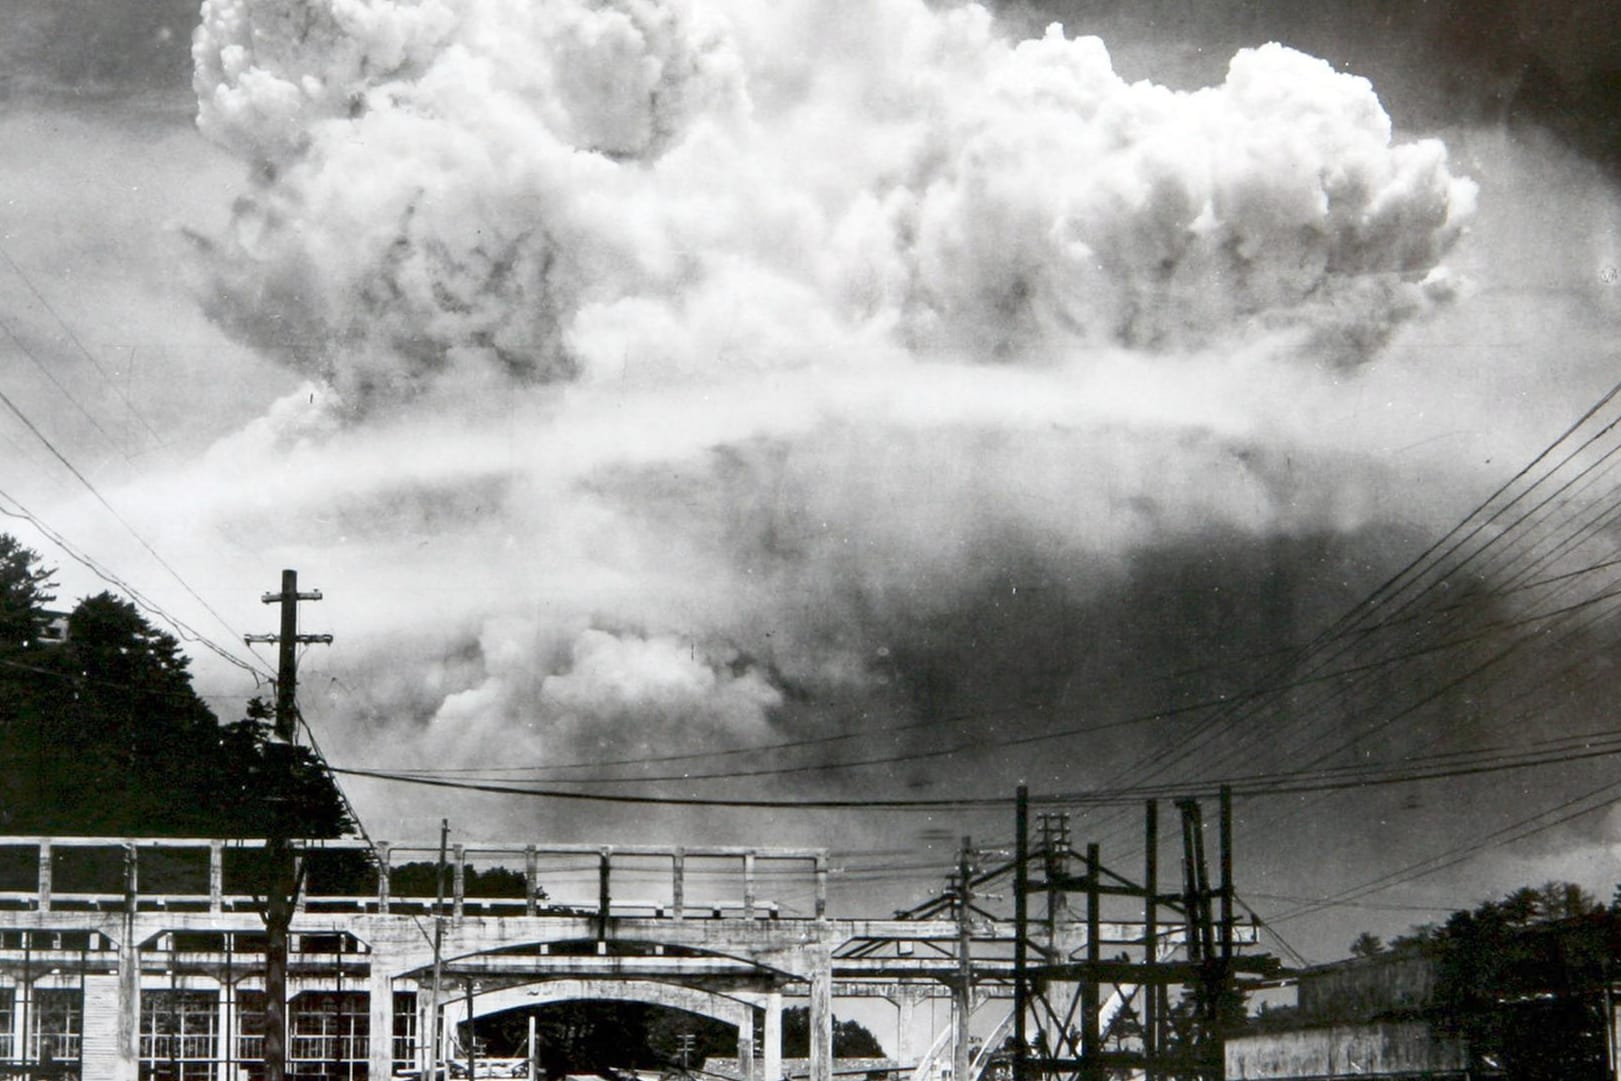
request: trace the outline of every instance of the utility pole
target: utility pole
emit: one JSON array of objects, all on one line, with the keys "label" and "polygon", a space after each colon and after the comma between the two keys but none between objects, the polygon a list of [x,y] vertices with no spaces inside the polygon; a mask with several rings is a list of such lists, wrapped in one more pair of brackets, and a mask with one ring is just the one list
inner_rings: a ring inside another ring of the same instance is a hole
[{"label": "utility pole", "polygon": [[538,1081],[538,1067],[539,1061],[537,1041],[537,1023],[536,1014],[532,1011],[527,1014],[527,1081]]},{"label": "utility pole", "polygon": [[443,906],[445,887],[446,856],[449,828],[448,819],[442,819],[436,874],[436,892],[434,910],[433,962],[431,989],[429,1052],[430,1058],[428,1076],[435,1081],[439,1081],[441,1032],[441,1013],[440,1000],[442,981]]},{"label": "utility pole", "polygon": [[1027,785],[1020,783],[1016,790],[1015,823],[1015,855],[1014,1032],[1013,1081],[1028,1081],[1031,1074],[1026,1014],[1032,994],[1032,983],[1028,971],[1028,894],[1029,890],[1028,845],[1029,794]]},{"label": "utility pole", "polygon": [[477,1077],[476,1068],[476,1033],[474,1015],[474,981],[467,979],[464,984],[465,996],[465,1006],[467,1018],[466,1027],[467,1043],[465,1051],[467,1078],[471,1080]]},{"label": "utility pole", "polygon": [[971,1030],[970,1023],[973,1006],[972,934],[971,919],[973,862],[971,856],[971,837],[962,836],[955,887],[958,923],[958,973],[954,990],[956,1026],[953,1053],[953,1081],[967,1081],[972,1065]]},{"label": "utility pole", "polygon": [[689,1060],[695,1049],[696,1034],[691,1033],[683,1033],[678,1036],[678,1046],[680,1057],[680,1063],[683,1073],[689,1072]]},{"label": "utility pole", "polygon": [[319,590],[300,593],[297,588],[297,570],[283,569],[281,592],[262,594],[262,603],[281,605],[280,633],[271,635],[246,635],[246,644],[279,643],[277,690],[275,709],[275,735],[289,744],[295,741],[298,710],[296,706],[296,646],[300,644],[329,644],[334,640],[330,634],[302,635],[298,633],[297,605],[301,601],[318,601],[324,598]]},{"label": "utility pole", "polygon": [[[266,847],[269,869],[264,917],[266,925],[265,1026],[263,1043],[266,1081],[286,1081],[286,977],[289,934],[302,872],[294,867],[286,814],[272,814]],[[281,592],[262,594],[263,604],[281,604],[280,634],[247,636],[246,643],[279,643],[279,657],[273,732],[289,755],[296,738],[298,712],[296,702],[296,647],[300,644],[331,644],[332,635],[299,635],[297,609],[299,601],[323,599],[320,591],[298,592],[296,570],[283,569]],[[272,801],[283,797],[267,794]]]}]

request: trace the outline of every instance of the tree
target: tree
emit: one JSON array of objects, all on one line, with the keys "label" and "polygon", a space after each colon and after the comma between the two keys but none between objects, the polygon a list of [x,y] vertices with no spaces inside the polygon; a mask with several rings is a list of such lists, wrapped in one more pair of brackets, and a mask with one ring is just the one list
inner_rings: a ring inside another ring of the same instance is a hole
[{"label": "tree", "polygon": [[1407,953],[1422,953],[1433,946],[1442,930],[1434,922],[1414,925],[1404,934],[1395,936],[1389,943],[1389,948],[1393,951]]},{"label": "tree", "polygon": [[[551,1004],[528,1010],[514,1010],[477,1020],[477,1036],[486,1053],[493,1056],[519,1055],[526,1039],[527,1020],[532,1014],[536,1020],[536,1045],[543,1075],[555,1078],[592,1072],[605,1076],[624,1070],[667,1070],[680,1064],[682,1036],[692,1037],[687,1065],[695,1074],[707,1057],[734,1055],[738,1040],[735,1026],[685,1011],[646,1003],[579,1000]],[[457,1034],[465,1042],[465,1022]]]},{"label": "tree", "polygon": [[1483,920],[1494,914],[1488,910],[1488,906],[1495,906],[1495,913],[1506,924],[1513,927],[1529,926],[1544,915],[1542,894],[1535,887],[1519,887],[1496,902],[1487,902],[1477,913]]},{"label": "tree", "polygon": [[9,535],[0,534],[0,654],[16,650],[27,650],[37,645],[40,634],[49,618],[46,607],[56,598],[50,590],[54,571],[39,566],[40,556]]},{"label": "tree", "polygon": [[35,769],[42,736],[37,719],[43,715],[40,697],[48,680],[42,674],[41,633],[50,617],[46,607],[54,598],[50,583],[54,572],[39,566],[39,555],[9,536],[0,533],[0,766],[0,829],[13,828],[14,809],[38,799]]},{"label": "tree", "polygon": [[230,821],[237,836],[337,837],[352,831],[353,825],[341,795],[320,760],[310,749],[273,740],[272,708],[261,698],[250,699],[244,718],[222,728],[216,736],[215,752],[208,756],[208,775],[194,778],[196,788],[211,795],[219,817]]},{"label": "tree", "polygon": [[1597,899],[1578,884],[1559,881],[1544,882],[1539,891],[1543,915],[1546,920],[1561,920],[1585,916],[1600,911],[1601,907]]},{"label": "tree", "polygon": [[840,1021],[836,1016],[833,1023],[833,1052],[835,1057],[862,1058],[886,1058],[885,1052],[875,1035],[855,1020]]},{"label": "tree", "polygon": [[[856,1020],[841,1021],[835,1016],[832,1023],[833,1035],[833,1056],[845,1058],[886,1058],[884,1050],[876,1037]],[[782,1013],[782,1054],[788,1058],[802,1058],[809,1056],[810,1038],[809,1010],[805,1007],[790,1007]]]},{"label": "tree", "polygon": [[153,627],[132,604],[105,592],[79,602],[68,618],[68,642],[49,651],[47,667],[60,674],[55,693],[47,695],[48,712],[36,721],[46,745],[40,752],[42,803],[28,810],[40,829],[110,835],[137,833],[187,834],[217,823],[222,816],[202,800],[212,795],[213,771],[226,765],[217,745],[219,723],[191,686],[187,660],[174,637]]},{"label": "tree", "polygon": [[1477,1062],[1492,1062],[1509,1076],[1534,1081],[1567,1081],[1608,1076],[1604,1068],[1604,989],[1617,930],[1614,917],[1576,884],[1552,881],[1539,887],[1523,887],[1469,910],[1456,911],[1423,945],[1436,962],[1436,1006],[1466,1041]]},{"label": "tree", "polygon": [[0,751],[0,831],[43,834],[262,837],[281,827],[291,836],[335,837],[353,828],[336,786],[311,751],[271,740],[268,708],[255,698],[240,720],[223,726],[193,688],[187,659],[176,638],[152,625],[133,604],[106,591],[80,601],[69,614],[67,641],[46,645],[38,634],[50,616],[52,572],[40,567],[38,555],[0,533]]},{"label": "tree", "polygon": [[[463,871],[463,897],[468,898],[491,898],[520,899],[526,897],[527,882],[523,871],[503,866],[481,868],[468,863]],[[400,897],[433,898],[438,890],[438,866],[436,861],[413,861],[394,865],[391,874],[392,891]],[[536,885],[536,900],[547,899],[546,890]]]},{"label": "tree", "polygon": [[1377,936],[1367,932],[1363,932],[1348,946],[1351,957],[1368,958],[1376,956],[1384,952],[1385,948],[1383,941]]},{"label": "tree", "polygon": [[736,1028],[723,1022],[681,1010],[649,1005],[643,1008],[646,1047],[653,1063],[667,1067],[681,1064],[683,1037],[690,1037],[691,1048],[686,1057],[686,1066],[695,1073],[709,1057],[728,1057],[737,1053],[738,1033]]}]

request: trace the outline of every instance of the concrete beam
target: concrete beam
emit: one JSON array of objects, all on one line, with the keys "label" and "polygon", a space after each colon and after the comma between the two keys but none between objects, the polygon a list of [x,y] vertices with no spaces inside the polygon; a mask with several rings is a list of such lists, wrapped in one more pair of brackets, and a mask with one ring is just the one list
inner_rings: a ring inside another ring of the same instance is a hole
[{"label": "concrete beam", "polygon": [[[739,1028],[741,1032],[752,1032],[752,1006],[747,1002],[731,996],[654,980],[568,978],[474,992],[472,1000],[474,1018],[516,1009],[537,1007],[563,1001],[618,1001],[647,1003],[699,1014]],[[460,990],[447,996],[444,1005],[448,1028],[467,1020],[467,1001]]]}]

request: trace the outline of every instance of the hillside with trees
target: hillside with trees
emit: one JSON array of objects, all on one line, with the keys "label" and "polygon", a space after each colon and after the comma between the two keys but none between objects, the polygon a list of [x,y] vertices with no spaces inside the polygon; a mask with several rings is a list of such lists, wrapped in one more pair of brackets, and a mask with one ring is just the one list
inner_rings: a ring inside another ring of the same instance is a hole
[{"label": "hillside with trees", "polygon": [[193,688],[188,660],[175,637],[153,625],[133,603],[106,592],[82,599],[67,612],[66,637],[53,637],[54,571],[42,567],[40,556],[6,534],[0,534],[0,831],[12,835],[262,837],[278,830],[292,836],[337,837],[353,827],[334,783],[310,750],[272,741],[269,710],[259,698],[247,702],[238,720],[222,724]]},{"label": "hillside with trees", "polygon": [[1419,926],[1385,944],[1371,934],[1358,935],[1350,953],[1367,965],[1421,962],[1434,974],[1427,1000],[1413,1005],[1406,1012],[1431,1019],[1438,1030],[1462,1037],[1480,1071],[1523,1081],[1574,1081],[1607,1077],[1605,1060],[1612,960],[1621,954],[1621,886],[1608,908],[1576,884],[1550,881],[1539,887],[1523,887],[1470,909],[1455,910],[1443,923]]}]

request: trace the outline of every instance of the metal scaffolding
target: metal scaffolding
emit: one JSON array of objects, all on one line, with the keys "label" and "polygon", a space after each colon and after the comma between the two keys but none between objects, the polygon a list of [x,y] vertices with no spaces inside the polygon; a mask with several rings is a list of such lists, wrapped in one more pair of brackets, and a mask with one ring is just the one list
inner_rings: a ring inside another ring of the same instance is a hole
[{"label": "metal scaffolding", "polygon": [[[1104,865],[1096,842],[1079,851],[1071,842],[1067,815],[1043,814],[1036,843],[1031,845],[1028,792],[1020,787],[1016,812],[1016,851],[1013,863],[1015,940],[1013,1033],[1006,1051],[1014,1081],[1098,1081],[1113,1076],[1210,1081],[1223,1077],[1223,1035],[1244,1008],[1236,977],[1243,972],[1266,973],[1277,966],[1271,958],[1237,956],[1233,902],[1231,800],[1225,789],[1220,795],[1219,879],[1212,885],[1207,864],[1203,815],[1197,800],[1177,801],[1181,821],[1182,881],[1180,892],[1164,891],[1159,878],[1159,807],[1155,800],[1145,805],[1143,878],[1136,882]],[[1119,922],[1121,910],[1137,916],[1140,922]]]}]

